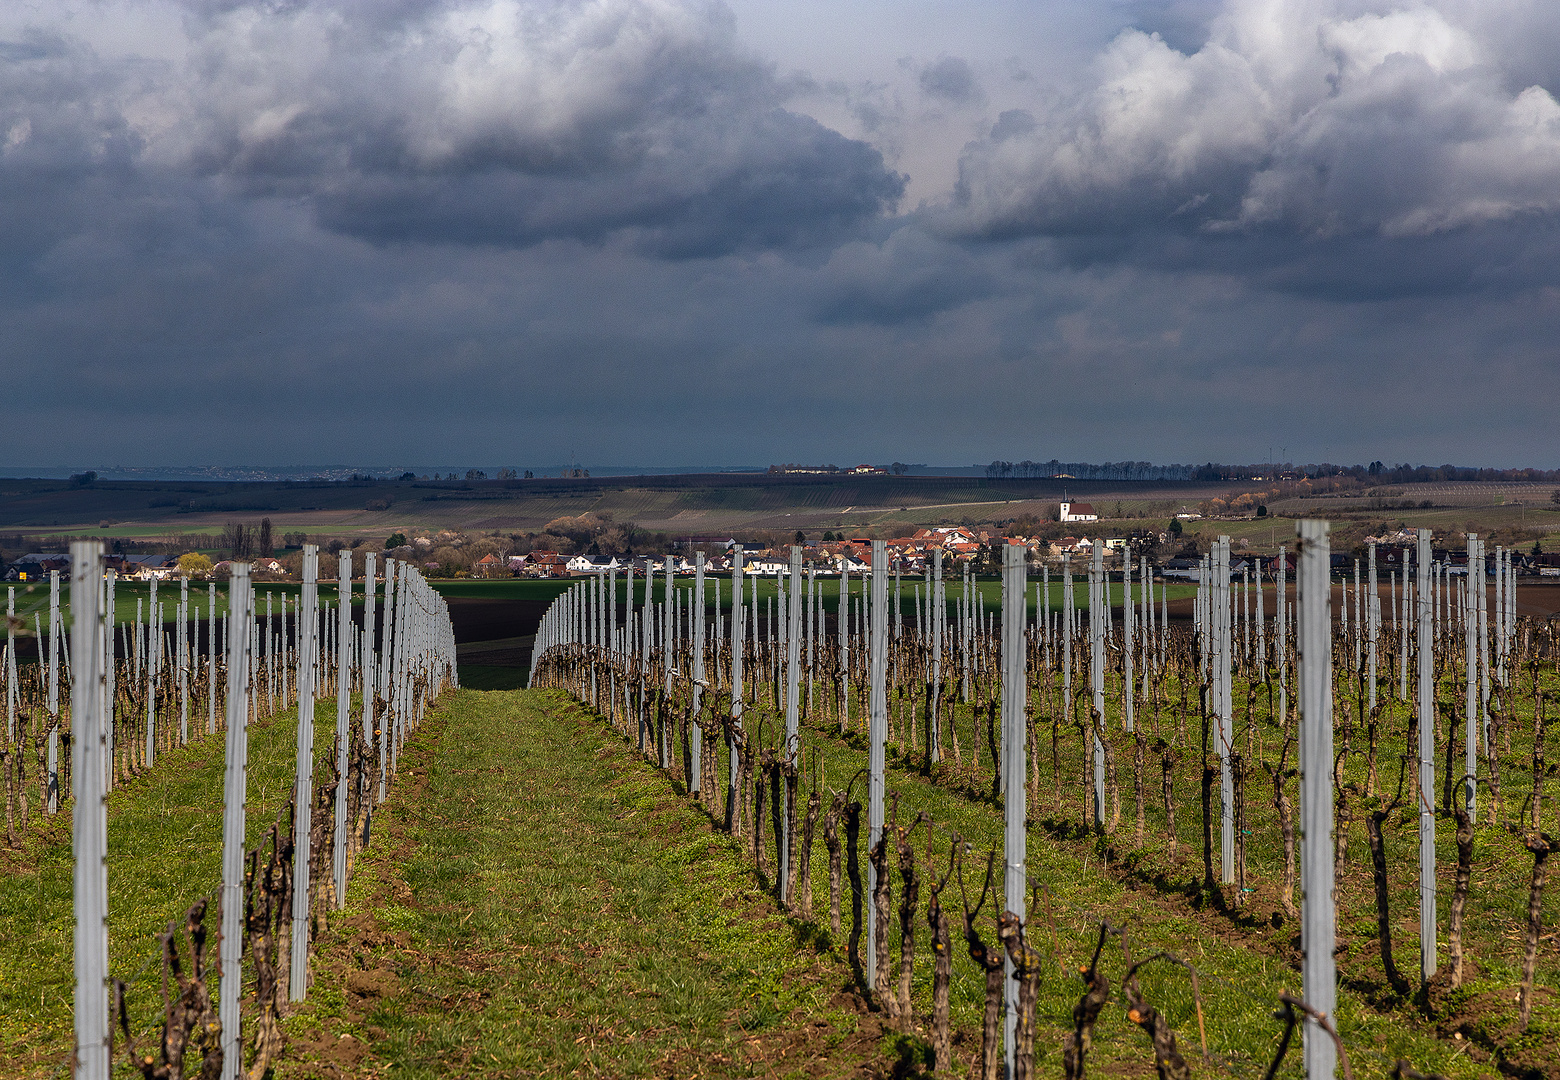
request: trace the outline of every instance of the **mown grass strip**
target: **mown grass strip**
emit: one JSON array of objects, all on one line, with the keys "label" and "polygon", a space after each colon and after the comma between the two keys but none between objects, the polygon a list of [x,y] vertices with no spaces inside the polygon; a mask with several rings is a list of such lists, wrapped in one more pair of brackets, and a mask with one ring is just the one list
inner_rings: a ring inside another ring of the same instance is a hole
[{"label": "mown grass strip", "polygon": [[882,1065],[886,1048],[876,1021],[855,1011],[844,964],[803,944],[803,937],[756,888],[740,851],[658,773],[594,718],[556,695],[462,691],[412,739],[402,758],[402,785],[349,889],[349,906],[321,942],[320,971],[310,1004],[288,1021],[296,1045],[278,1075],[361,1075],[391,1069],[399,1077],[514,1075],[854,1075],[865,1060]]}]

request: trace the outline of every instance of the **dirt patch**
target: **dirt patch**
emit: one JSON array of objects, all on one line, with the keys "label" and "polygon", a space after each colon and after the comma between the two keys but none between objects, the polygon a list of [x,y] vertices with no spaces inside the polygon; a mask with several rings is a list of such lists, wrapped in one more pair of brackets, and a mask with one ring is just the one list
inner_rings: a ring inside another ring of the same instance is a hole
[{"label": "dirt patch", "polygon": [[290,1054],[292,1058],[310,1063],[312,1067],[307,1074],[331,1077],[346,1077],[358,1075],[359,1068],[371,1054],[367,1042],[350,1034],[342,1034],[334,1037],[323,1031],[316,1030],[302,1033],[291,1038]]},{"label": "dirt patch", "polygon": [[1492,1063],[1506,1075],[1540,1080],[1560,1079],[1560,1058],[1556,1057],[1555,1018],[1560,1011],[1560,994],[1551,986],[1534,987],[1533,1018],[1526,1030],[1522,1027],[1515,990],[1511,986],[1485,979],[1471,963],[1462,987],[1452,988],[1449,971],[1440,971],[1427,987],[1426,1004],[1439,1036],[1464,1044],[1471,1060]]},{"label": "dirt patch", "polygon": [[382,968],[378,968],[368,971],[347,971],[345,984],[348,994],[363,998],[382,998],[395,996],[400,990],[400,982],[394,973]]}]

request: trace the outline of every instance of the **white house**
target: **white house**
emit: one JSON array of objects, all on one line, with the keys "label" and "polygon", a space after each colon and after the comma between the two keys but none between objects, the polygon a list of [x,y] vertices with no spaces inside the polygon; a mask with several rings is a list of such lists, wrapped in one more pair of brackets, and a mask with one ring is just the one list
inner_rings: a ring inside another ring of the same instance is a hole
[{"label": "white house", "polygon": [[1087,537],[1081,538],[1069,536],[1056,541],[1052,541],[1049,546],[1050,555],[1057,556],[1064,554],[1092,554],[1094,541]]},{"label": "white house", "polygon": [[[173,577],[177,571],[176,565],[172,567],[162,565],[157,561],[134,562],[126,561],[126,573],[122,576],[127,579],[146,581],[156,580],[161,581],[167,580]],[[134,570],[129,569],[134,566]]]},{"label": "white house", "polygon": [[567,567],[570,574],[604,574],[611,570],[620,567],[616,557],[575,555],[568,560]]},{"label": "white house", "polygon": [[1059,521],[1064,522],[1086,522],[1098,520],[1098,516],[1091,504],[1087,503],[1081,503],[1061,502]]}]

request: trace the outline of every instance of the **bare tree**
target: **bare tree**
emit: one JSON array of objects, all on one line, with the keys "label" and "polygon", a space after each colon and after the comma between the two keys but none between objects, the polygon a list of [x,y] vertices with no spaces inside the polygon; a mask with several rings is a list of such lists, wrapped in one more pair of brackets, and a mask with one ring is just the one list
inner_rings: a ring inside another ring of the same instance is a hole
[{"label": "bare tree", "polygon": [[250,555],[254,541],[254,532],[241,522],[229,522],[224,525],[221,537],[221,547],[229,552],[230,558],[240,561]]}]

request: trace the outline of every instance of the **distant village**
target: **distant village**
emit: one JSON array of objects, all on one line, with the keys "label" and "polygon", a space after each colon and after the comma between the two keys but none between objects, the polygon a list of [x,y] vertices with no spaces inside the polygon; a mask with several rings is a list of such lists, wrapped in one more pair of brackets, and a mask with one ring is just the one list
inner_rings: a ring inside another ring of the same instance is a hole
[{"label": "distant village", "polygon": [[[573,578],[614,573],[640,575],[664,572],[669,560],[675,574],[693,573],[698,552],[704,552],[707,574],[730,574],[740,551],[743,573],[773,577],[789,572],[792,544],[802,546],[803,567],[822,576],[869,572],[874,538],[826,532],[816,541],[799,532],[793,541],[754,542],[733,537],[705,536],[670,539],[605,519],[579,518],[550,523],[548,532],[511,537],[444,531],[422,535],[393,534],[383,545],[318,536],[321,580],[336,576],[336,553],[351,549],[358,573],[369,550],[414,564],[427,578]],[[909,535],[883,540],[892,573],[921,576],[941,551],[946,573],[996,573],[1004,546],[1022,546],[1033,569],[1070,567],[1081,573],[1099,548],[1106,567],[1119,568],[1126,557],[1148,565],[1159,579],[1200,581],[1202,559],[1197,539],[1182,536],[1182,523],[1202,516],[1191,511],[1175,514],[1165,531],[1143,528],[1121,535],[1065,535],[1066,524],[1096,524],[1101,517],[1090,503],[1063,501],[1042,536],[1024,535],[1022,519],[1006,529],[958,525],[917,529]],[[260,531],[229,525],[239,544],[252,546],[236,559],[214,559],[196,550],[144,556],[108,554],[105,565],[124,580],[224,579],[233,561],[247,562],[258,580],[299,580],[303,534],[286,534],[280,553],[255,553],[269,547],[269,521]],[[66,576],[71,568],[68,553],[28,552],[5,565],[2,580],[23,583],[46,581],[52,571]],[[1389,573],[1411,563],[1416,540],[1411,529],[1364,537],[1366,545],[1375,544],[1378,570]],[[1280,569],[1280,555],[1247,550],[1247,541],[1238,538],[1232,553],[1231,574],[1274,577]],[[1519,574],[1560,577],[1560,553],[1543,553],[1536,545],[1532,551],[1512,550]],[[1466,573],[1466,549],[1450,542],[1434,548],[1434,558],[1455,573]],[[1332,552],[1333,572],[1347,575],[1364,553],[1360,550]],[[1296,558],[1292,550],[1282,556],[1286,570],[1293,574]],[[612,543],[588,539],[592,529]],[[581,548],[585,551],[552,550],[556,546]]]}]

